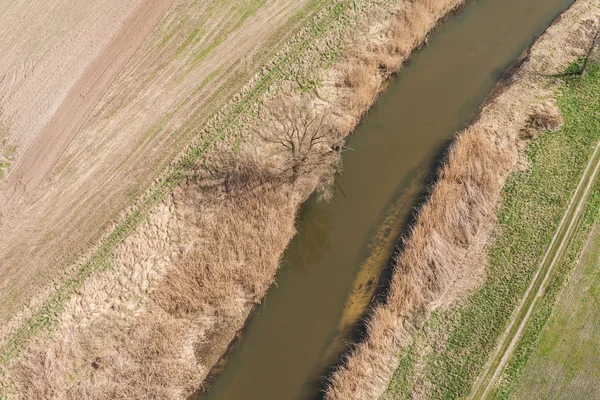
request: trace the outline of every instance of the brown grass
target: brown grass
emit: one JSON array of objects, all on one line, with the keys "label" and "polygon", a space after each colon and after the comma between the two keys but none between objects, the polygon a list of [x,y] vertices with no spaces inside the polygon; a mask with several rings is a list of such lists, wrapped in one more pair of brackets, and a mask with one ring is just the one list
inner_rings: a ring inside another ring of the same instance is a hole
[{"label": "brown grass", "polygon": [[540,103],[533,106],[524,131],[527,138],[533,138],[537,132],[547,130],[555,132],[559,130],[564,123],[563,117],[558,107],[554,102],[546,101],[547,102]]},{"label": "brown grass", "polygon": [[[273,225],[288,218],[281,215],[270,207],[260,207],[265,202],[273,206],[277,204],[285,210],[289,205],[285,204],[289,192],[284,188],[280,186],[274,188],[262,187],[251,193],[223,200],[213,212],[218,219],[203,221],[207,236],[195,243],[194,248],[168,276],[156,293],[156,303],[173,316],[185,316],[200,312],[205,308],[218,309],[225,315],[232,314],[229,309],[239,307],[235,293],[241,290],[249,301],[258,302],[271,284],[279,262],[278,250],[285,248],[292,231],[287,231],[284,235]],[[272,221],[269,225],[264,222]]]},{"label": "brown grass", "polygon": [[189,322],[184,320],[174,320],[158,313],[144,315],[126,335],[123,347],[109,350],[103,347],[102,343],[95,342],[101,356],[91,357],[87,366],[82,366],[77,369],[88,372],[76,384],[66,390],[63,396],[70,399],[156,399],[180,397],[193,390],[192,382],[198,374],[188,350]]},{"label": "brown grass", "polygon": [[[187,200],[185,218],[195,218],[195,238],[190,249],[153,294],[154,303],[129,326],[97,323],[90,327],[87,334],[63,345],[55,344],[48,349],[47,343],[40,343],[18,362],[12,372],[13,390],[21,398],[115,399],[182,398],[192,393],[208,371],[205,367],[212,365],[226,348],[233,320],[235,327],[244,322],[239,316],[241,310],[248,310],[261,299],[272,282],[282,253],[293,234],[293,218],[299,199],[286,187],[280,184],[273,186],[266,184],[233,197],[213,193],[212,197],[202,196],[197,184],[191,184],[179,195]],[[215,346],[221,341],[222,347]]]},{"label": "brown grass", "polygon": [[362,65],[360,66],[350,67],[346,73],[343,82],[344,86],[353,89],[361,88],[368,85],[373,79],[371,68],[373,68],[368,65]]},{"label": "brown grass", "polygon": [[390,75],[397,73],[402,65],[410,56],[415,49],[427,42],[427,35],[437,24],[440,19],[459,6],[463,4],[465,0],[428,0],[418,2],[402,1],[393,12],[392,17],[375,13],[365,16],[361,22],[369,31],[369,35],[365,36],[363,30],[353,32],[348,40],[353,44],[345,51],[344,56],[338,65],[339,75],[335,86],[346,89],[345,100],[338,105],[340,111],[344,112],[353,118],[355,122],[360,119],[373,103],[381,90],[383,82],[388,79]]}]

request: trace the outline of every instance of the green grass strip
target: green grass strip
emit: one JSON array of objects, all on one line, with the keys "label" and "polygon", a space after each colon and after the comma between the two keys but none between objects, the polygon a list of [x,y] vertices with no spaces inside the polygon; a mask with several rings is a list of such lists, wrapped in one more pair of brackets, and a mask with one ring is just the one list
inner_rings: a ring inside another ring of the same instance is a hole
[{"label": "green grass strip", "polygon": [[[600,182],[596,181],[589,198],[587,199],[585,212],[580,215],[577,221],[579,229],[571,233],[570,246],[563,254],[562,261],[553,275],[549,284],[545,289],[544,296],[535,307],[530,319],[514,351],[496,385],[488,397],[495,399],[507,399],[513,392],[520,373],[539,339],[542,330],[552,314],[558,295],[561,291],[568,275],[575,266],[584,247],[585,242],[594,225],[600,222]],[[583,130],[593,130],[600,131],[600,64],[595,64],[593,68],[593,74],[582,80],[578,77],[569,78],[569,85],[587,100],[582,103],[569,102],[563,105],[566,109],[568,105]],[[571,66],[571,70],[579,68],[579,63]],[[580,108],[583,104],[584,108]]]},{"label": "green grass strip", "polygon": [[598,87],[598,64],[592,73],[587,74],[583,81],[578,78],[569,78],[558,94],[558,102],[565,118],[565,127],[559,132],[545,134],[534,141],[527,152],[532,165],[530,170],[514,174],[506,186],[503,205],[499,216],[501,235],[492,248],[488,282],[474,294],[470,302],[461,313],[459,322],[449,339],[447,351],[433,357],[430,377],[436,388],[435,398],[463,398],[469,394],[472,383],[480,372],[508,323],[510,317],[523,295],[552,237],[600,135],[598,118],[600,99]]},{"label": "green grass strip", "polygon": [[510,348],[514,341],[519,339],[522,329],[527,322],[538,298],[538,293],[548,287],[547,280],[556,264],[560,264],[575,233],[583,215],[584,205],[590,194],[591,187],[596,179],[600,162],[600,152],[597,147],[575,193],[558,228],[556,235],[551,243],[524,299],[522,304],[516,312],[498,350],[490,361],[489,367],[477,382],[477,386],[471,397],[475,399],[487,398],[490,389],[497,379],[497,374],[504,368],[503,359],[511,353]]}]

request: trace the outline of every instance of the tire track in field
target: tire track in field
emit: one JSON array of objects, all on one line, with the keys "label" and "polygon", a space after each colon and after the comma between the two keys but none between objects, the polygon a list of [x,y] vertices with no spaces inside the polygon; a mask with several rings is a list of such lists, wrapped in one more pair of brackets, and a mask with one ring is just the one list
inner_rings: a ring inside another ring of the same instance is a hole
[{"label": "tire track in field", "polygon": [[508,362],[530,318],[538,299],[543,296],[549,280],[555,266],[562,258],[563,253],[571,239],[576,223],[580,218],[592,186],[600,168],[600,141],[590,158],[582,177],[571,199],[564,214],[531,282],[513,315],[496,348],[484,367],[484,371],[476,381],[471,392],[470,399],[485,399],[488,395],[498,377]]}]

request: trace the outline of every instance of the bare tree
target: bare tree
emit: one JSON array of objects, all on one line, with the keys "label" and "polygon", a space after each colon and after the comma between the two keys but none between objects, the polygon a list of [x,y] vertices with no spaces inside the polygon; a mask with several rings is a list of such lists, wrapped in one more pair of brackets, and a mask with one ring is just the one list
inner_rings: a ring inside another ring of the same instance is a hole
[{"label": "bare tree", "polygon": [[304,175],[323,172],[322,168],[329,168],[333,161],[330,157],[336,157],[341,149],[342,137],[334,127],[332,115],[328,110],[315,108],[309,98],[305,97],[298,99],[281,97],[264,106],[262,113],[263,122],[256,131],[258,136],[266,142],[274,145],[280,149],[275,154],[283,156],[283,174],[288,174],[293,181]]},{"label": "bare tree", "polygon": [[214,193],[224,194],[228,197],[242,195],[266,184],[273,185],[283,184],[291,181],[296,182],[298,178],[312,174],[321,178],[328,178],[328,172],[332,172],[341,150],[342,136],[335,127],[330,110],[315,108],[309,96],[298,98],[281,96],[263,106],[258,124],[254,129],[256,136],[271,146],[266,146],[270,156],[266,158],[261,153],[247,149],[239,152],[221,151],[214,151],[210,160],[205,160],[201,168],[206,174],[203,185],[207,188],[217,189]]}]

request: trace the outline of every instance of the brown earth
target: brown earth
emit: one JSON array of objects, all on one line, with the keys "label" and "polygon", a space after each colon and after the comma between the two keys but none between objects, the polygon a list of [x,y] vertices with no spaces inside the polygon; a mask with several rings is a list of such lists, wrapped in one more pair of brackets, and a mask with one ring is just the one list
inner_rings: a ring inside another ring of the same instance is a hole
[{"label": "brown earth", "polygon": [[141,1],[137,0],[111,0],[104,2],[83,2],[75,0],[51,1],[37,1],[18,0],[4,3],[0,9],[0,47],[2,54],[0,61],[0,120],[0,124],[11,128],[7,140],[16,148],[12,163],[18,163],[27,149],[64,100],[71,88],[92,62],[117,33],[127,17]]},{"label": "brown earth", "polygon": [[11,174],[8,183],[26,192],[32,192],[50,171],[76,135],[106,91],[123,68],[130,60],[173,4],[174,0],[144,0],[131,13],[116,35],[86,69],[75,85],[71,89],[59,108],[37,136]]}]

